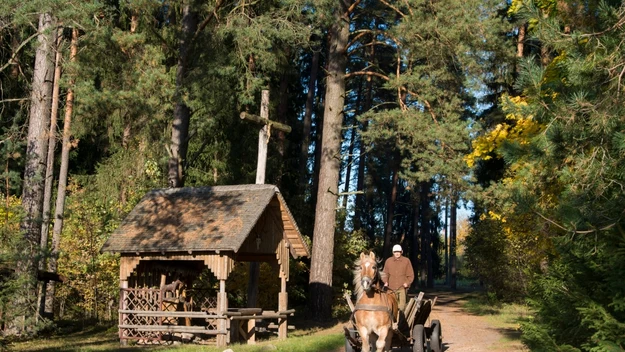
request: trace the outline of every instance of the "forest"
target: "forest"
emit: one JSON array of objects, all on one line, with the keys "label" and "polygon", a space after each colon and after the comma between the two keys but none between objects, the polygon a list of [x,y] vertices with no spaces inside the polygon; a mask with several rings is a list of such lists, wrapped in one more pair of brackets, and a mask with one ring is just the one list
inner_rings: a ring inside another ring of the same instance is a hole
[{"label": "forest", "polygon": [[[110,234],[150,189],[255,183],[259,126],[239,118],[241,114],[260,115],[261,91],[269,90],[269,120],[291,127],[291,132],[270,128],[265,183],[277,185],[311,246],[312,257],[296,262],[297,277],[289,284],[291,304],[304,306],[311,318],[322,321],[336,315],[343,291],[351,286],[350,264],[362,250],[371,249],[388,258],[393,244],[400,243],[416,269],[415,287],[431,288],[441,280],[455,288],[461,280],[474,279],[498,301],[527,303],[535,315],[521,327],[523,342],[534,351],[625,351],[625,72],[625,5],[615,0],[445,0],[4,0],[0,2],[0,205],[0,325],[4,332],[35,336],[60,320],[116,320],[119,257],[99,250]],[[467,234],[458,239],[459,209],[470,211]],[[63,283],[39,284],[37,273],[43,271],[65,278]],[[456,253],[463,246],[461,266]]]}]

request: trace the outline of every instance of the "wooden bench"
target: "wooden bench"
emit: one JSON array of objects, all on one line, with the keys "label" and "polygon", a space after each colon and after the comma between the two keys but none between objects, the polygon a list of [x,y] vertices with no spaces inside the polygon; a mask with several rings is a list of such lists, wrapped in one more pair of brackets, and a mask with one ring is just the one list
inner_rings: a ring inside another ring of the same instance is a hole
[{"label": "wooden bench", "polygon": [[205,327],[197,326],[191,326],[169,325],[119,325],[119,329],[135,329],[139,331],[159,332],[178,333],[183,333],[202,334],[213,335],[226,334],[226,331],[216,330],[210,330]]},{"label": "wooden bench", "polygon": [[165,317],[196,318],[217,319],[224,318],[224,316],[216,314],[211,314],[207,312],[183,311],[150,311],[128,310],[117,310],[121,314],[133,314],[138,316],[157,317]]}]

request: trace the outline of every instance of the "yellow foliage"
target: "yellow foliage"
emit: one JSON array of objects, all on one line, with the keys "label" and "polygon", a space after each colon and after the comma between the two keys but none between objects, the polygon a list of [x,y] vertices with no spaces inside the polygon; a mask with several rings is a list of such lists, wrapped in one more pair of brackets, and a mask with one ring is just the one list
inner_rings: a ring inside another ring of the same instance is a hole
[{"label": "yellow foliage", "polygon": [[506,141],[516,142],[522,145],[527,145],[530,138],[534,136],[542,130],[544,126],[534,121],[533,116],[529,115],[525,116],[523,110],[528,104],[522,96],[512,97],[505,95],[501,99],[502,110],[506,113],[506,122],[496,125],[494,129],[486,134],[475,139],[472,143],[473,151],[464,158],[469,167],[474,167],[476,160],[489,160],[497,153],[497,149]]},{"label": "yellow foliage", "polygon": [[21,199],[15,196],[9,196],[9,198],[4,200],[0,206],[0,227],[6,227],[8,226],[10,230],[19,230],[19,213],[21,209]]}]

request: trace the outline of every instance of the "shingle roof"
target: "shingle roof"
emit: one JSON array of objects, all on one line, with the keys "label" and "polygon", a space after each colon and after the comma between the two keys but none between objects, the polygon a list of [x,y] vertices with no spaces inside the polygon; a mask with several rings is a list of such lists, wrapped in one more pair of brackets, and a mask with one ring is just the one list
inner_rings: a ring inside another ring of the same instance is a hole
[{"label": "shingle roof", "polygon": [[294,248],[300,248],[297,255],[308,256],[309,251],[286,204],[277,187],[272,185],[238,185],[191,188],[158,189],[148,192],[129,214],[102,247],[101,252],[136,253],[165,252],[176,252],[228,250],[237,251],[243,243],[269,203],[275,196],[280,201],[284,226],[289,242],[293,242]]}]

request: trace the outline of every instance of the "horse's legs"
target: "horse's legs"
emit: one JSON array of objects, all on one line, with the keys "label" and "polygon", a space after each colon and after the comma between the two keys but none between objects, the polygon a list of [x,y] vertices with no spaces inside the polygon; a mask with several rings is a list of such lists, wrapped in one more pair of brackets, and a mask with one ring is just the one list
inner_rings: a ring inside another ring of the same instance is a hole
[{"label": "horse's legs", "polygon": [[379,329],[378,340],[377,338],[376,347],[376,352],[390,351],[390,348],[391,342],[388,338],[392,337],[392,331],[391,331],[386,327],[384,327]]},{"label": "horse's legs", "polygon": [[370,352],[369,332],[367,328],[363,326],[362,326],[358,328],[359,334],[361,338],[362,344],[362,352]]},{"label": "horse's legs", "polygon": [[390,327],[388,330],[387,336],[385,340],[386,342],[385,347],[385,351],[391,351],[391,347],[393,335],[393,331]]}]

